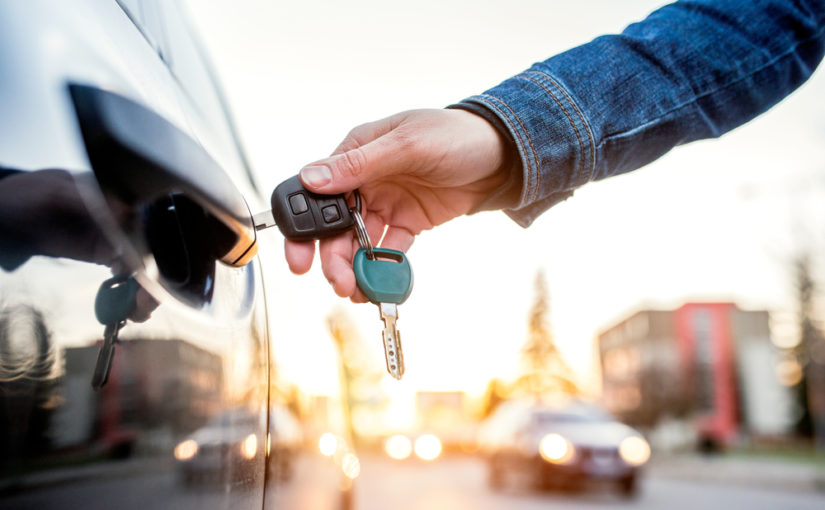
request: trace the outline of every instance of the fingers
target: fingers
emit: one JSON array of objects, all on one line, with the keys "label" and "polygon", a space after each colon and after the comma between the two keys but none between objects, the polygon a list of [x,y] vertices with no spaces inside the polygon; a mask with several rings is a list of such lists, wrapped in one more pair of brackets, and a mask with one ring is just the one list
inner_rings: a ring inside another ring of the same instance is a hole
[{"label": "fingers", "polygon": [[151,318],[152,312],[159,306],[159,302],[152,297],[143,287],[139,287],[136,294],[136,299],[135,308],[130,315],[129,319],[137,323],[144,322]]},{"label": "fingers", "polygon": [[[360,247],[358,239],[349,232],[335,238],[322,240],[319,243],[322,268],[325,276],[338,296],[351,298],[355,302],[366,302],[366,298],[357,286],[352,266],[352,261],[355,253]],[[378,214],[368,214],[364,220],[370,238],[373,245],[377,245],[385,228],[385,221]]]},{"label": "fingers", "polygon": [[381,247],[405,252],[412,246],[415,236],[407,228],[390,226],[387,230],[381,243]]},{"label": "fingers", "polygon": [[351,234],[347,234],[320,241],[319,248],[323,273],[337,295],[341,297],[351,297],[355,292],[357,287],[352,269],[352,262],[353,246]]},{"label": "fingers", "polygon": [[[411,140],[394,132],[391,132],[364,145],[356,146],[322,160],[313,163],[300,170],[300,177],[305,187],[311,191],[326,194],[331,194],[348,192],[360,187],[364,184],[406,169],[415,158]],[[346,142],[345,147],[349,147],[355,142]]]},{"label": "fingers", "polygon": [[315,250],[315,242],[296,242],[285,239],[285,254],[290,270],[295,274],[299,275],[308,272],[311,267],[313,261]]}]

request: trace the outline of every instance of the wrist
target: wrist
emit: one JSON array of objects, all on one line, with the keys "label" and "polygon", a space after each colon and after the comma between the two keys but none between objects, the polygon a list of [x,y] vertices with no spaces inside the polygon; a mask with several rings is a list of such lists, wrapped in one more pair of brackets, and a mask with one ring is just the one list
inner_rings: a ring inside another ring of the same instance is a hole
[{"label": "wrist", "polygon": [[467,112],[486,122],[495,134],[496,139],[489,142],[498,148],[492,152],[497,160],[493,170],[483,181],[487,189],[484,199],[474,206],[470,214],[486,210],[502,209],[515,207],[520,202],[523,180],[523,171],[520,157],[513,136],[498,116],[480,104],[462,102],[447,106],[446,109],[461,110]]}]

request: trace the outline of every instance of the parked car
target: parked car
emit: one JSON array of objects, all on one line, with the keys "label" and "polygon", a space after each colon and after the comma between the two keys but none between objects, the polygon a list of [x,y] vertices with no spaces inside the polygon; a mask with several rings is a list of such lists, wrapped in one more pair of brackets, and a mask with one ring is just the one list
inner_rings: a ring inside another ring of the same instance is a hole
[{"label": "parked car", "polygon": [[[332,508],[349,506],[353,473],[310,449],[272,447],[272,436],[283,437],[278,427],[301,428],[270,411],[301,392],[274,367],[278,359],[270,344],[278,329],[270,331],[265,291],[262,255],[277,262],[278,249],[257,236],[250,216],[266,203],[244,156],[222,96],[179,2],[164,0],[80,0],[72,2],[34,1],[0,3],[0,75],[0,110],[3,114],[0,142],[0,498],[3,508],[263,508],[299,507],[304,493]],[[272,473],[288,454],[290,466],[300,462],[290,483]],[[180,474],[200,483],[198,491],[177,483]],[[329,415],[330,426],[344,422]],[[272,388],[294,388],[287,395]]]},{"label": "parked car", "polygon": [[500,488],[513,477],[527,478],[540,487],[573,488],[590,481],[613,481],[624,495],[632,495],[636,491],[639,470],[650,458],[650,447],[639,432],[617,421],[599,406],[577,401],[549,404],[539,402],[511,401],[503,404],[480,428],[478,438],[480,450],[488,461],[489,483],[495,488]]}]

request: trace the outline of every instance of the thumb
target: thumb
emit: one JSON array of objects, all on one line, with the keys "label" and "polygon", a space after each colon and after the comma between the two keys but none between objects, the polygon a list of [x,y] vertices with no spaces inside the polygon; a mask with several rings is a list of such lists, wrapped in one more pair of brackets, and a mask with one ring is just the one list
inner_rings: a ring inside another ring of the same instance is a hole
[{"label": "thumb", "polygon": [[363,145],[312,163],[301,169],[299,174],[302,182],[309,191],[325,194],[346,193],[378,179],[402,171],[411,157],[410,143],[402,140],[390,133]]}]

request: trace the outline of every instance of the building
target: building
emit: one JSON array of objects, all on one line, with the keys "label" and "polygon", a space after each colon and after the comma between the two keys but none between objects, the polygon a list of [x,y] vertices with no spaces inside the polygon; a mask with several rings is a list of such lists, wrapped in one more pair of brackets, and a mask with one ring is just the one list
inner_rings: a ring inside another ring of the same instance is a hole
[{"label": "building", "polygon": [[598,338],[603,384],[603,400],[608,409],[626,422],[641,427],[652,428],[666,419],[681,419],[690,423],[701,441],[707,445],[730,443],[744,436],[759,437],[786,435],[791,424],[792,400],[787,388],[781,385],[775,374],[779,353],[770,340],[769,315],[767,311],[743,311],[731,303],[687,303],[674,310],[642,310],[606,329]]},{"label": "building", "polygon": [[[87,446],[97,428],[108,450],[122,443],[133,443],[137,440],[136,431],[172,426],[167,432],[179,437],[198,428],[219,411],[222,400],[221,390],[223,369],[221,357],[183,340],[135,339],[120,341],[115,352],[111,374],[107,383],[100,391],[94,391],[90,384],[100,346],[99,343],[86,346],[66,348],[63,352],[63,374],[60,380],[62,405],[54,412],[50,434],[56,446],[63,448]],[[168,374],[162,378],[157,374]],[[147,409],[156,411],[148,414]]]}]

